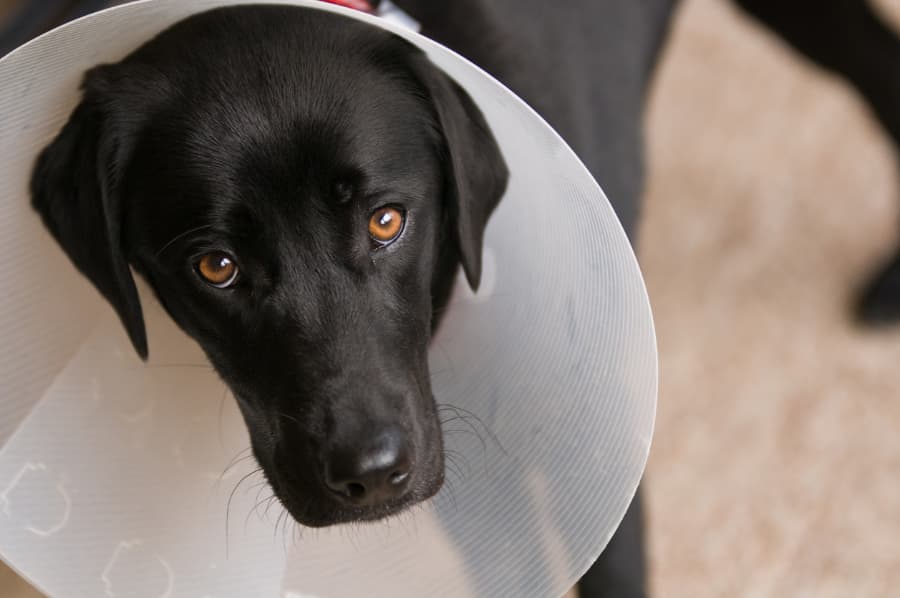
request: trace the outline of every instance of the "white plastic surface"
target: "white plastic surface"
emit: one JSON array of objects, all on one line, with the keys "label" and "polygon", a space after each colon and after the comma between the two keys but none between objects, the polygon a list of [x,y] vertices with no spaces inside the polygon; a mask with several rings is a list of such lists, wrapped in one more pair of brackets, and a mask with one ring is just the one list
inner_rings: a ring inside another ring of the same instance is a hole
[{"label": "white plastic surface", "polygon": [[27,182],[34,157],[58,130],[78,100],[77,87],[84,70],[97,63],[118,60],[165,27],[195,12],[237,2],[224,0],[150,0],[103,11],[54,30],[0,60],[0,352],[0,556],[50,596],[245,597],[446,596],[559,597],[586,570],[611,537],[635,491],[648,454],[655,410],[657,377],[655,340],[647,296],[632,250],[606,198],[580,162],[551,129],[514,95],[467,61],[404,27],[317,1],[278,2],[337,12],[381,26],[413,41],[465,88],[484,112],[511,168],[510,187],[487,230],[482,289],[474,296],[462,280],[432,348],[431,365],[437,400],[475,413],[483,423],[456,421],[445,424],[446,446],[452,453],[447,485],[432,502],[390,522],[313,531],[298,528],[283,515],[247,455],[247,435],[231,397],[191,340],[178,331],[147,293],[143,292],[152,360],[146,365],[137,360],[110,306],[77,274],[28,206]]}]

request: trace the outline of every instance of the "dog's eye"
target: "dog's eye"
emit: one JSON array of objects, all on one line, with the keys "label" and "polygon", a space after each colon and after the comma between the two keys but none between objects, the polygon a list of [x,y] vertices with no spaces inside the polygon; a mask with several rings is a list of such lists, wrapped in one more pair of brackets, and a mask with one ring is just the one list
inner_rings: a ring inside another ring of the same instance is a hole
[{"label": "dog's eye", "polygon": [[373,240],[383,244],[389,243],[395,240],[399,236],[403,229],[404,221],[404,213],[398,208],[391,206],[386,206],[378,209],[372,214],[369,220],[368,229],[369,234]]},{"label": "dog's eye", "polygon": [[227,253],[220,251],[216,251],[203,255],[196,264],[196,271],[203,280],[209,284],[217,288],[226,288],[232,285],[236,280],[238,273],[238,267],[233,258]]}]

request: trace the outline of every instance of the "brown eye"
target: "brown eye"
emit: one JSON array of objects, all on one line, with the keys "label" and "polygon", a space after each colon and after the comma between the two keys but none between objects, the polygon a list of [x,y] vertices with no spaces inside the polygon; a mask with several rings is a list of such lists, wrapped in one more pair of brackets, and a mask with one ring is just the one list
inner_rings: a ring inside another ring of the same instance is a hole
[{"label": "brown eye", "polygon": [[204,254],[196,264],[196,270],[202,279],[209,284],[218,288],[227,288],[233,284],[238,274],[238,268],[232,257],[229,254],[219,251]]},{"label": "brown eye", "polygon": [[371,238],[380,243],[388,243],[396,239],[402,231],[404,222],[404,215],[402,211],[395,207],[388,206],[377,209],[370,218],[368,226],[368,231]]}]

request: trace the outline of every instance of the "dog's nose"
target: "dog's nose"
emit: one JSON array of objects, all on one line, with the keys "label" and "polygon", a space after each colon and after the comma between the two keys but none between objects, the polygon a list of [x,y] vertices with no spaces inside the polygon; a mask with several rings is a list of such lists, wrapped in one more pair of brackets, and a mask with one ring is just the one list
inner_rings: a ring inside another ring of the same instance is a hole
[{"label": "dog's nose", "polygon": [[389,426],[374,435],[367,436],[370,440],[357,442],[350,446],[333,447],[325,459],[325,481],[329,489],[350,504],[364,506],[374,506],[402,496],[407,489],[412,467],[410,449],[405,432],[397,426]]}]

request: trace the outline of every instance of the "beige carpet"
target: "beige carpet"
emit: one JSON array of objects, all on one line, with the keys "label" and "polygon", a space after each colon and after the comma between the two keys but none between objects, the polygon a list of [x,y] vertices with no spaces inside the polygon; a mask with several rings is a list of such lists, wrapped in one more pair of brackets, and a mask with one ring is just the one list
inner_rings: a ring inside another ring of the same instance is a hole
[{"label": "beige carpet", "polygon": [[[649,120],[652,172],[640,249],[657,323],[661,365],[659,416],[648,478],[653,584],[657,597],[900,596],[900,333],[874,334],[856,331],[846,318],[850,292],[895,239],[900,222],[896,163],[890,148],[857,99],[839,84],[809,69],[766,33],[738,17],[729,4],[718,0],[687,0],[660,75]],[[900,0],[881,4],[900,17]]]},{"label": "beige carpet", "polygon": [[[889,146],[854,97],[835,82],[813,72],[765,34],[740,19],[723,0],[686,0],[658,80],[650,117],[651,175],[640,252],[656,314],[661,356],[660,414],[647,482],[654,589],[657,597],[884,597],[900,595],[900,343],[900,332],[872,334],[856,331],[846,319],[850,292],[894,239],[898,227],[896,166]],[[5,583],[0,571],[0,597],[25,598]],[[900,18],[900,0],[881,3]]]}]

